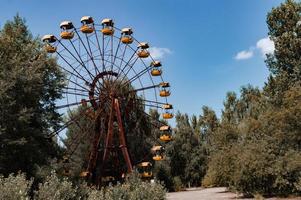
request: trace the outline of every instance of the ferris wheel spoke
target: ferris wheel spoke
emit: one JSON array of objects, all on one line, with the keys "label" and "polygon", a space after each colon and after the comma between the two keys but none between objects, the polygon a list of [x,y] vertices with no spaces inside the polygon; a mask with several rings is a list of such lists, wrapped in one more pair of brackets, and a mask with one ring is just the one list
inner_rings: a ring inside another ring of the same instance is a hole
[{"label": "ferris wheel spoke", "polygon": [[145,103],[141,103],[141,105],[143,105],[149,107],[160,109],[161,107],[157,105],[154,105]]},{"label": "ferris wheel spoke", "polygon": [[68,159],[71,159],[72,155],[75,153],[83,138],[87,138],[88,134],[88,131],[87,131],[80,129],[82,130],[81,133],[83,134],[78,134],[73,137],[75,138],[70,138],[71,143],[69,144],[67,144],[65,143],[66,148],[68,145],[68,148],[66,149],[66,153],[64,153],[68,155]]},{"label": "ferris wheel spoke", "polygon": [[61,128],[48,134],[47,137],[47,138],[51,138],[55,136],[55,135],[59,135],[59,133],[69,126],[70,124],[71,126],[71,122],[67,123],[65,123]]},{"label": "ferris wheel spoke", "polygon": [[[103,35],[103,56],[108,55],[108,57],[112,57],[109,55],[111,55],[111,51],[110,53],[109,51],[107,55],[107,51],[110,41],[111,40],[107,38],[109,37]],[[107,64],[109,59],[103,59],[104,67],[105,67],[105,71],[107,71]],[[107,43],[106,41],[107,39]]]},{"label": "ferris wheel spoke", "polygon": [[[106,53],[108,51],[110,50],[107,50],[110,43],[110,38],[109,40],[107,36],[105,37],[104,35],[105,40],[107,40],[105,47],[103,52]],[[109,53],[110,53],[110,52],[109,51]]]},{"label": "ferris wheel spoke", "polygon": [[103,71],[106,71],[106,68],[104,60],[105,52],[104,44],[105,42],[105,38],[103,34],[102,35],[102,50],[103,54],[102,59],[103,67]]},{"label": "ferris wheel spoke", "polygon": [[57,51],[57,55],[59,55],[60,59],[61,57],[63,61],[65,61],[70,68],[72,68],[73,71],[77,73],[75,75],[74,73],[70,71],[65,68],[64,69],[61,65],[61,68],[71,75],[72,75],[84,81],[86,82],[84,83],[89,83],[74,67],[59,53]]},{"label": "ferris wheel spoke", "polygon": [[97,66],[96,67],[96,63],[95,63],[92,51],[91,46],[89,41],[90,41],[86,33],[86,39],[88,46],[90,54],[90,57],[93,63],[95,71],[95,75],[98,75],[96,74],[100,73]]},{"label": "ferris wheel spoke", "polygon": [[[70,80],[71,76],[68,81],[72,83],[77,86],[78,86],[88,92],[89,92],[89,90],[78,83],[71,80],[71,78]],[[87,82],[85,82],[85,84],[90,84]]]},{"label": "ferris wheel spoke", "polygon": [[121,36],[118,41],[118,43],[115,53],[114,58],[112,64],[112,66],[114,66],[118,52],[120,48],[121,40]]},{"label": "ferris wheel spoke", "polygon": [[129,68],[125,74],[125,78],[127,75],[133,67],[139,58],[137,57],[134,61],[134,62],[128,65],[129,67]]},{"label": "ferris wheel spoke", "polygon": [[[80,102],[69,103],[67,104],[58,106],[54,109],[60,109],[73,106],[79,105],[85,103],[83,102],[87,103],[93,101],[91,100],[86,100],[84,99]],[[95,98],[92,100],[96,100],[99,98]]]},{"label": "ferris wheel spoke", "polygon": [[[55,136],[55,135],[59,135],[59,133],[68,127],[72,124],[75,123],[73,122],[81,118],[82,116],[80,115],[76,117],[71,117],[68,121],[63,124],[59,129],[52,132],[47,135],[48,138],[51,138]],[[86,107],[88,108],[84,108],[84,111],[88,109],[90,109],[90,107]]]},{"label": "ferris wheel spoke", "polygon": [[161,127],[162,125],[167,126],[169,125],[167,123],[157,119],[155,119],[149,114],[145,112],[143,112],[143,114],[151,119],[153,123],[151,124],[158,126],[156,127]]},{"label": "ferris wheel spoke", "polygon": [[[79,57],[81,61],[79,61],[73,53],[59,40],[58,40],[59,42],[70,55],[83,67],[85,68],[89,75],[90,73],[88,69],[86,69],[86,68],[83,61],[82,60],[80,56]],[[58,52],[57,53],[67,64],[68,62],[68,64],[72,69],[78,73],[72,65]],[[76,49],[76,48],[71,40],[69,40],[71,44],[77,55],[79,55],[77,50]],[[93,80],[93,79],[91,76],[90,78]]]},{"label": "ferris wheel spoke", "polygon": [[89,95],[80,93],[72,92],[66,91],[62,91],[62,93],[66,94],[70,94],[78,96],[84,96],[89,97]]},{"label": "ferris wheel spoke", "polygon": [[[122,69],[124,72],[127,67],[128,67],[132,68],[137,61],[138,59],[138,58],[137,56],[133,62],[132,63],[132,58],[133,60],[136,54],[135,52],[128,61],[123,67]],[[127,72],[129,71],[128,69]]]},{"label": "ferris wheel spoke", "polygon": [[[95,36],[97,44],[97,48],[98,48],[102,61],[104,60],[104,56],[101,50],[98,35],[97,37],[97,32],[95,31]],[[103,70],[101,71],[105,71],[104,68],[104,62],[102,62]],[[94,31],[95,29],[96,31],[94,24],[93,25]]]},{"label": "ferris wheel spoke", "polygon": [[156,88],[160,86],[160,84],[158,84],[154,85],[145,87],[132,90],[127,93],[134,93],[139,91],[151,89]]},{"label": "ferris wheel spoke", "polygon": [[[149,103],[153,103],[163,105],[167,103],[165,103],[156,101],[144,99],[140,99],[138,100],[144,101]],[[162,108],[161,106],[160,108]]]},{"label": "ferris wheel spoke", "polygon": [[[81,57],[78,51],[75,46],[71,40],[69,40],[71,44],[71,45],[76,53],[80,60],[80,62],[74,55],[74,57],[83,67],[87,72],[89,75],[92,81],[94,78],[94,77],[91,73],[87,68],[84,63],[84,62]],[[81,38],[80,41],[82,41]]]},{"label": "ferris wheel spoke", "polygon": [[85,90],[77,88],[68,87],[64,87],[63,89],[72,90],[82,92],[87,92],[90,90]]},{"label": "ferris wheel spoke", "polygon": [[[71,119],[69,120],[73,122],[71,123],[74,124],[82,131],[79,132],[82,134],[77,134],[72,138],[72,136],[70,139],[72,143],[71,142],[71,146],[72,144],[75,140],[76,139],[81,136],[81,138],[83,138],[88,131],[87,130],[89,129],[85,128],[84,128],[79,124],[78,119],[78,118],[82,118],[82,116],[83,115],[79,114],[76,116],[73,115],[71,110],[69,109],[70,112],[69,113]],[[85,109],[81,111],[82,113],[87,111],[87,110],[92,108],[90,107],[85,107],[87,108],[83,108]],[[79,144],[75,147],[74,151],[76,150]],[[68,144],[69,148],[72,148],[69,146]],[[81,133],[86,133],[84,134]],[[72,155],[74,152],[71,154]]]},{"label": "ferris wheel spoke", "polygon": [[136,75],[129,79],[126,83],[127,84],[131,83],[136,80],[136,79],[140,77],[146,73],[151,69],[151,66],[148,67],[141,71]]},{"label": "ferris wheel spoke", "polygon": [[[87,48],[82,39],[78,33],[78,32],[75,28],[75,33],[76,33],[79,39],[87,53],[87,54],[90,58],[95,68],[95,73],[96,71],[95,75],[96,77],[97,71],[97,67],[95,63],[93,58],[91,49],[90,45],[89,40],[86,34],[85,34],[86,36],[88,47],[90,51],[90,54]],[[88,73],[92,75],[89,70],[86,71],[90,72]],[[95,78],[94,75],[93,78]]]},{"label": "ferris wheel spoke", "polygon": [[111,56],[110,54],[111,60],[111,64],[112,62],[111,67],[111,71],[113,71],[113,63],[114,59],[113,54],[114,49],[112,48],[114,48],[113,37],[112,35],[111,38]]},{"label": "ferris wheel spoke", "polygon": [[[128,44],[126,44],[124,48],[124,50],[122,54],[122,58],[121,56],[120,61],[121,59],[118,71],[118,75],[119,74],[122,66],[122,62],[124,59],[124,58]],[[122,72],[123,72],[123,71],[122,70]]]},{"label": "ferris wheel spoke", "polygon": [[[121,69],[121,71],[124,71],[125,69],[129,64],[135,56],[137,52],[138,48],[137,50],[135,50],[133,54],[132,54],[130,58],[126,63]],[[122,61],[124,61],[123,58]]]}]

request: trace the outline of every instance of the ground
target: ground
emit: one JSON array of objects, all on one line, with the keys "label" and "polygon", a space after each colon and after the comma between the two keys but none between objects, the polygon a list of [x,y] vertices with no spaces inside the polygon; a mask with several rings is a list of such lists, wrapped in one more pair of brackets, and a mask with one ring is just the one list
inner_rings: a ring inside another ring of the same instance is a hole
[{"label": "ground", "polygon": [[[229,192],[223,187],[218,187],[216,188],[209,188],[205,189],[201,188],[195,188],[187,191],[179,192],[168,193],[167,196],[167,200],[234,200],[232,199],[239,200],[251,200],[247,198],[240,198],[237,194]],[[300,198],[295,198],[289,200],[301,200],[301,196]],[[278,198],[269,198],[269,200],[278,200]]]}]

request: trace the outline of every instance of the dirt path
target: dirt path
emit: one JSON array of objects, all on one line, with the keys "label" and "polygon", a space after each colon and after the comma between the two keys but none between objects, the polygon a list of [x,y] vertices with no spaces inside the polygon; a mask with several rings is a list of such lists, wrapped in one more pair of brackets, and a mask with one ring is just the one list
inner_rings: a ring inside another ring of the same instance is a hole
[{"label": "dirt path", "polygon": [[[234,200],[232,199],[239,200],[251,200],[246,198],[243,199],[239,198],[236,194],[229,192],[226,191],[226,188],[222,187],[218,187],[216,188],[210,188],[206,189],[198,188],[187,191],[181,192],[168,193],[167,196],[167,200]],[[295,198],[293,199],[289,199],[292,200],[301,200],[301,198]],[[269,198],[269,200],[277,200],[277,198]]]},{"label": "dirt path", "polygon": [[210,188],[206,189],[198,188],[192,190],[181,192],[168,193],[167,195],[167,199],[170,200],[227,200],[234,199],[238,196],[236,194],[228,192],[226,192],[226,188],[220,187],[216,188]]}]

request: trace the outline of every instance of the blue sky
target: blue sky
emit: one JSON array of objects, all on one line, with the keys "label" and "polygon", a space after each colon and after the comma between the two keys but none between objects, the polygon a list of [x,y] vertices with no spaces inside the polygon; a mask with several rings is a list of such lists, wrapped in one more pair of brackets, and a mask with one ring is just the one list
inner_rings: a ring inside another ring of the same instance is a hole
[{"label": "blue sky", "polygon": [[266,15],[271,8],[281,4],[282,0],[174,0],[154,0],[150,1],[132,0],[114,0],[109,1],[95,0],[86,1],[82,0],[54,0],[50,1],[34,0],[21,1],[15,0],[1,0],[0,15],[0,27],[17,13],[26,18],[28,26],[34,35],[42,35],[50,33],[59,33],[59,23],[64,20],[70,20],[79,25],[80,18],[85,15],[91,15],[94,19],[99,21],[104,18],[113,18],[117,27],[125,27],[129,26],[133,28],[137,39],[143,41],[148,41],[151,46],[156,47],[157,52],[162,58],[164,70],[164,78],[172,84],[172,95],[170,99],[176,110],[199,115],[203,105],[208,105],[220,115],[226,91],[238,91],[242,85],[250,84],[262,87],[268,75],[268,71],[265,65],[262,51],[268,52],[272,49],[270,42],[262,39],[267,37]]}]

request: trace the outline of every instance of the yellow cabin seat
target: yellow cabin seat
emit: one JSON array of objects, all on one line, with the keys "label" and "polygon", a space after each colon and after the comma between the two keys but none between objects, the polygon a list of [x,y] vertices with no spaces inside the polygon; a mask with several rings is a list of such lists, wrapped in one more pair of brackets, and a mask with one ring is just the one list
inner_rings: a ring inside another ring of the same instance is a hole
[{"label": "yellow cabin seat", "polygon": [[68,39],[69,40],[73,38],[74,37],[74,33],[73,32],[63,31],[63,33],[62,31],[60,35],[62,39]]},{"label": "yellow cabin seat", "polygon": [[163,160],[163,156],[159,155],[155,155],[154,157],[153,155],[153,160],[158,161],[159,161]]},{"label": "yellow cabin seat", "polygon": [[171,113],[163,113],[163,119],[169,119],[173,118],[173,114]]},{"label": "yellow cabin seat", "polygon": [[170,91],[166,90],[161,90],[160,93],[161,98],[162,97],[166,97],[170,96]]},{"label": "yellow cabin seat", "polygon": [[92,26],[84,25],[83,26],[82,25],[80,29],[82,33],[88,34],[93,32],[94,30],[94,28]]},{"label": "yellow cabin seat", "polygon": [[90,172],[86,171],[82,171],[84,172],[81,172],[79,176],[82,177],[89,177],[90,176]]},{"label": "yellow cabin seat", "polygon": [[171,135],[164,134],[160,136],[160,140],[165,142],[170,141],[171,141],[172,138]]},{"label": "yellow cabin seat", "polygon": [[158,69],[152,69],[151,71],[151,75],[154,76],[160,76],[162,73],[162,71]]},{"label": "yellow cabin seat", "polygon": [[56,52],[57,48],[51,45],[47,45],[46,44],[45,49],[48,53],[52,53]]},{"label": "yellow cabin seat", "polygon": [[125,36],[121,38],[121,42],[125,44],[131,44],[133,41],[134,40],[130,37],[125,37]]},{"label": "yellow cabin seat", "polygon": [[101,32],[105,35],[113,35],[114,34],[114,30],[112,28],[106,27],[102,29]]},{"label": "yellow cabin seat", "polygon": [[151,178],[152,176],[152,172],[142,172],[141,175],[143,178]]},{"label": "yellow cabin seat", "polygon": [[147,58],[149,56],[149,52],[146,50],[140,50],[137,54],[139,58]]}]

